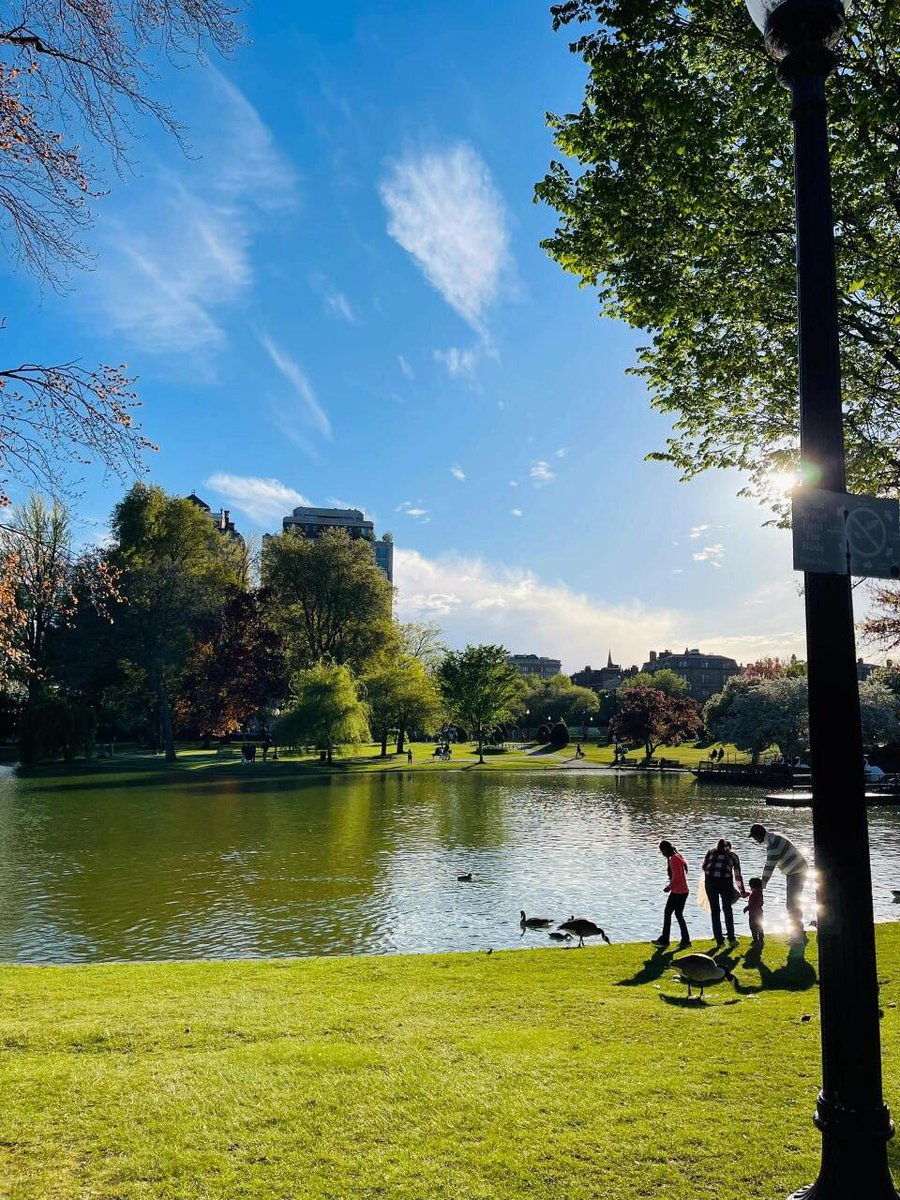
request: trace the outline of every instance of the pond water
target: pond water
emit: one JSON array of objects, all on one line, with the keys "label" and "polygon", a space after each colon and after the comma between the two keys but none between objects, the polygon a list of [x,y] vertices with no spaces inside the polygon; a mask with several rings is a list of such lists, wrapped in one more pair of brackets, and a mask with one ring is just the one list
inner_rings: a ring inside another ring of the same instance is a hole
[{"label": "pond water", "polygon": [[[520,933],[519,911],[562,920],[575,913],[599,922],[613,941],[647,940],[659,934],[666,868],[655,846],[662,836],[672,839],[688,860],[693,884],[705,849],[721,835],[733,840],[747,877],[761,870],[764,854],[746,835],[752,821],[761,820],[808,848],[812,825],[809,811],[767,809],[760,791],[698,785],[690,775],[652,777],[606,772],[360,774],[325,780],[254,778],[251,769],[245,779],[179,774],[164,782],[155,773],[43,779],[0,774],[0,961],[30,963],[445,951],[555,944],[543,933]],[[876,919],[897,919],[890,889],[900,886],[900,810],[870,810]],[[784,880],[777,874],[767,893],[766,928],[783,928]],[[696,941],[709,937],[709,921],[691,896],[685,913]],[[738,931],[746,933],[746,917],[736,907]],[[470,872],[474,882],[458,883],[457,875]]]}]

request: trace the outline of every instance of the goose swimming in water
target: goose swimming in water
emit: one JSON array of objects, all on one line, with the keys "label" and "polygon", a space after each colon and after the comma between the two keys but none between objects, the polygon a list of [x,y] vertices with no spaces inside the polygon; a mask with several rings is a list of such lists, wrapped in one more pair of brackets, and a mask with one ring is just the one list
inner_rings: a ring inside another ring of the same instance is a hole
[{"label": "goose swimming in water", "polygon": [[688,997],[692,997],[692,988],[699,985],[701,1000],[703,997],[704,988],[720,982],[724,979],[733,982],[735,978],[731,973],[721,966],[710,956],[699,953],[694,953],[674,960],[673,964],[680,972],[677,978],[688,986]]},{"label": "goose swimming in water", "polygon": [[558,930],[567,931],[578,937],[578,946],[583,947],[585,937],[599,936],[608,944],[612,944],[602,928],[591,920],[584,918],[576,918],[572,916],[567,920],[559,925]]},{"label": "goose swimming in water", "polygon": [[520,925],[523,929],[543,929],[549,927],[553,923],[551,919],[542,917],[532,917],[526,918],[525,910],[520,910]]}]

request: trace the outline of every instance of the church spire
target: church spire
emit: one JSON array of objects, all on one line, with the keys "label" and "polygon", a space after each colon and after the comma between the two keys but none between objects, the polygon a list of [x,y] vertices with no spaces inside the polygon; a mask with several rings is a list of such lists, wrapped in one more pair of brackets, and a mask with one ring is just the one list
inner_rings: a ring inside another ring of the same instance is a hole
[{"label": "church spire", "polygon": [[612,659],[611,652],[611,648],[608,652],[608,659],[607,666],[611,669],[614,665]]}]

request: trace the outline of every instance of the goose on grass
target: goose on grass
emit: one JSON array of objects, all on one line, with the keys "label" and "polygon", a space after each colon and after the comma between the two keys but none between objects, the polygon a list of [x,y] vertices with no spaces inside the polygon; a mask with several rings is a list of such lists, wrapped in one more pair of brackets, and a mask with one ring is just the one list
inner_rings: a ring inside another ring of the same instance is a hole
[{"label": "goose on grass", "polygon": [[585,918],[572,916],[558,926],[558,930],[570,932],[579,938],[578,946],[583,947],[585,938],[600,936],[606,944],[611,944],[610,940],[603,929],[591,920]]}]

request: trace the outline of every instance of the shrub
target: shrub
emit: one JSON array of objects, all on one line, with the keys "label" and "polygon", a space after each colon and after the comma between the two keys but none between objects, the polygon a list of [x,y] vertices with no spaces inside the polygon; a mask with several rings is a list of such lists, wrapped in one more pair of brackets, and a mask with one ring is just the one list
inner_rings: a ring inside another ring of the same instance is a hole
[{"label": "shrub", "polygon": [[555,748],[560,749],[568,745],[570,739],[568,728],[562,720],[555,722],[550,733],[550,742]]}]

